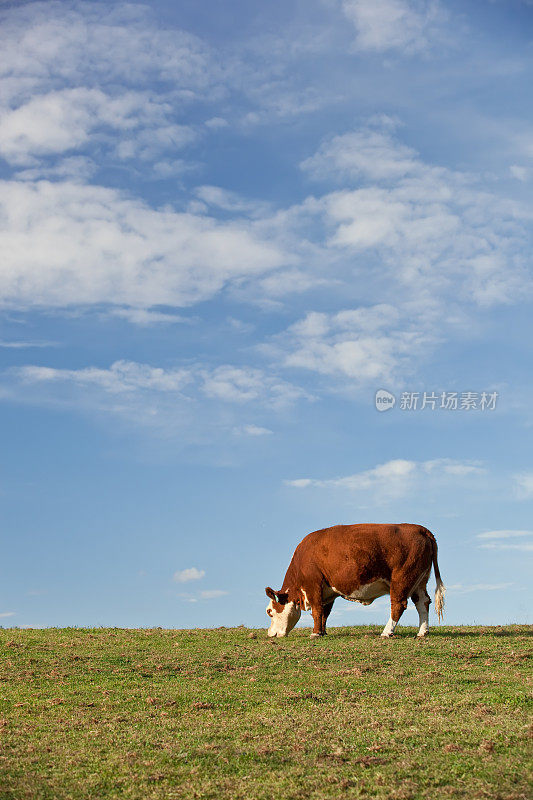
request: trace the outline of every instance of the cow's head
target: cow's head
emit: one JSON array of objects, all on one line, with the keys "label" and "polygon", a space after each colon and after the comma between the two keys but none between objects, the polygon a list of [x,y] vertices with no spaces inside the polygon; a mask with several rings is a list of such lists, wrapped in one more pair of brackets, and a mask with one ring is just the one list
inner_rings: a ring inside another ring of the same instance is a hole
[{"label": "cow's head", "polygon": [[271,622],[268,632],[268,637],[285,637],[294,627],[300,618],[301,614],[300,604],[289,600],[288,593],[280,592],[276,592],[268,586],[265,590],[270,602],[266,610],[267,615],[271,618]]}]

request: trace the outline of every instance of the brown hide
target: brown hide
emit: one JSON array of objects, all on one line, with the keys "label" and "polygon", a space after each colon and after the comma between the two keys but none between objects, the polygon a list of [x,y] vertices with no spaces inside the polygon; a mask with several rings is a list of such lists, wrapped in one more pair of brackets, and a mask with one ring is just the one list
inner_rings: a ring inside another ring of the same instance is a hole
[{"label": "brown hide", "polygon": [[303,589],[311,606],[322,602],[323,590],[333,586],[343,596],[347,596],[365,585],[381,579],[390,582],[391,599],[395,597],[402,602],[410,596],[420,579],[428,576],[434,562],[436,577],[440,578],[436,561],[436,543],[433,534],[421,525],[405,524],[373,524],[339,525],[310,533],[297,546],[285,577],[281,592],[287,595],[287,599],[304,607]]}]

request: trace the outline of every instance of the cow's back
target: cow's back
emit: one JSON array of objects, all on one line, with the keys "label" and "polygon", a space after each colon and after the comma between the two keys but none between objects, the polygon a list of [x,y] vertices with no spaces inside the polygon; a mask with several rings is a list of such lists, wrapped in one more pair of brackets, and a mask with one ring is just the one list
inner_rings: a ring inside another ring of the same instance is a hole
[{"label": "cow's back", "polygon": [[323,580],[331,586],[338,587],[344,594],[354,587],[370,583],[378,579],[389,581],[394,573],[429,570],[431,566],[434,536],[423,526],[408,523],[396,524],[378,524],[339,525],[312,532],[301,541],[293,556],[293,569],[305,580]]}]

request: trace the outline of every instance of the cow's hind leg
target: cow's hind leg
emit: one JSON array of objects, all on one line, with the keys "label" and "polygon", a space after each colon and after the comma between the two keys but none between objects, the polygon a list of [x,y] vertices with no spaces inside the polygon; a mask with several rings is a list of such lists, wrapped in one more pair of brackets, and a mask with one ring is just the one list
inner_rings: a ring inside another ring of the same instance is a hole
[{"label": "cow's hind leg", "polygon": [[431,601],[425,586],[421,586],[412,594],[411,598],[417,609],[419,616],[419,630],[417,636],[420,638],[427,636],[429,632],[429,606]]},{"label": "cow's hind leg", "polygon": [[391,615],[386,625],[381,634],[381,638],[390,638],[393,634],[401,616],[407,607],[408,601],[408,593],[406,593],[399,591],[391,584],[390,590],[391,602]]}]

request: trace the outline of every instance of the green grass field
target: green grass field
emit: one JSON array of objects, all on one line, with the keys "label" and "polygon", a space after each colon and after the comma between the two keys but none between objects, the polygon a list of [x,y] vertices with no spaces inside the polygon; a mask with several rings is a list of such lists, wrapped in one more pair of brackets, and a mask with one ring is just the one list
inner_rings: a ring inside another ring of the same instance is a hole
[{"label": "green grass field", "polygon": [[531,799],[531,722],[527,704],[531,678],[532,630],[521,625],[502,628],[440,627],[427,640],[415,640],[415,629],[402,628],[394,640],[380,640],[378,627],[332,628],[325,639],[309,640],[309,630],[296,629],[288,639],[268,641],[264,630],[228,629],[186,631],[99,629],[0,630],[1,673],[0,748],[0,800],[27,798],[71,799],[108,798],[262,798],[271,800],[344,798],[499,798],[503,800]]}]

